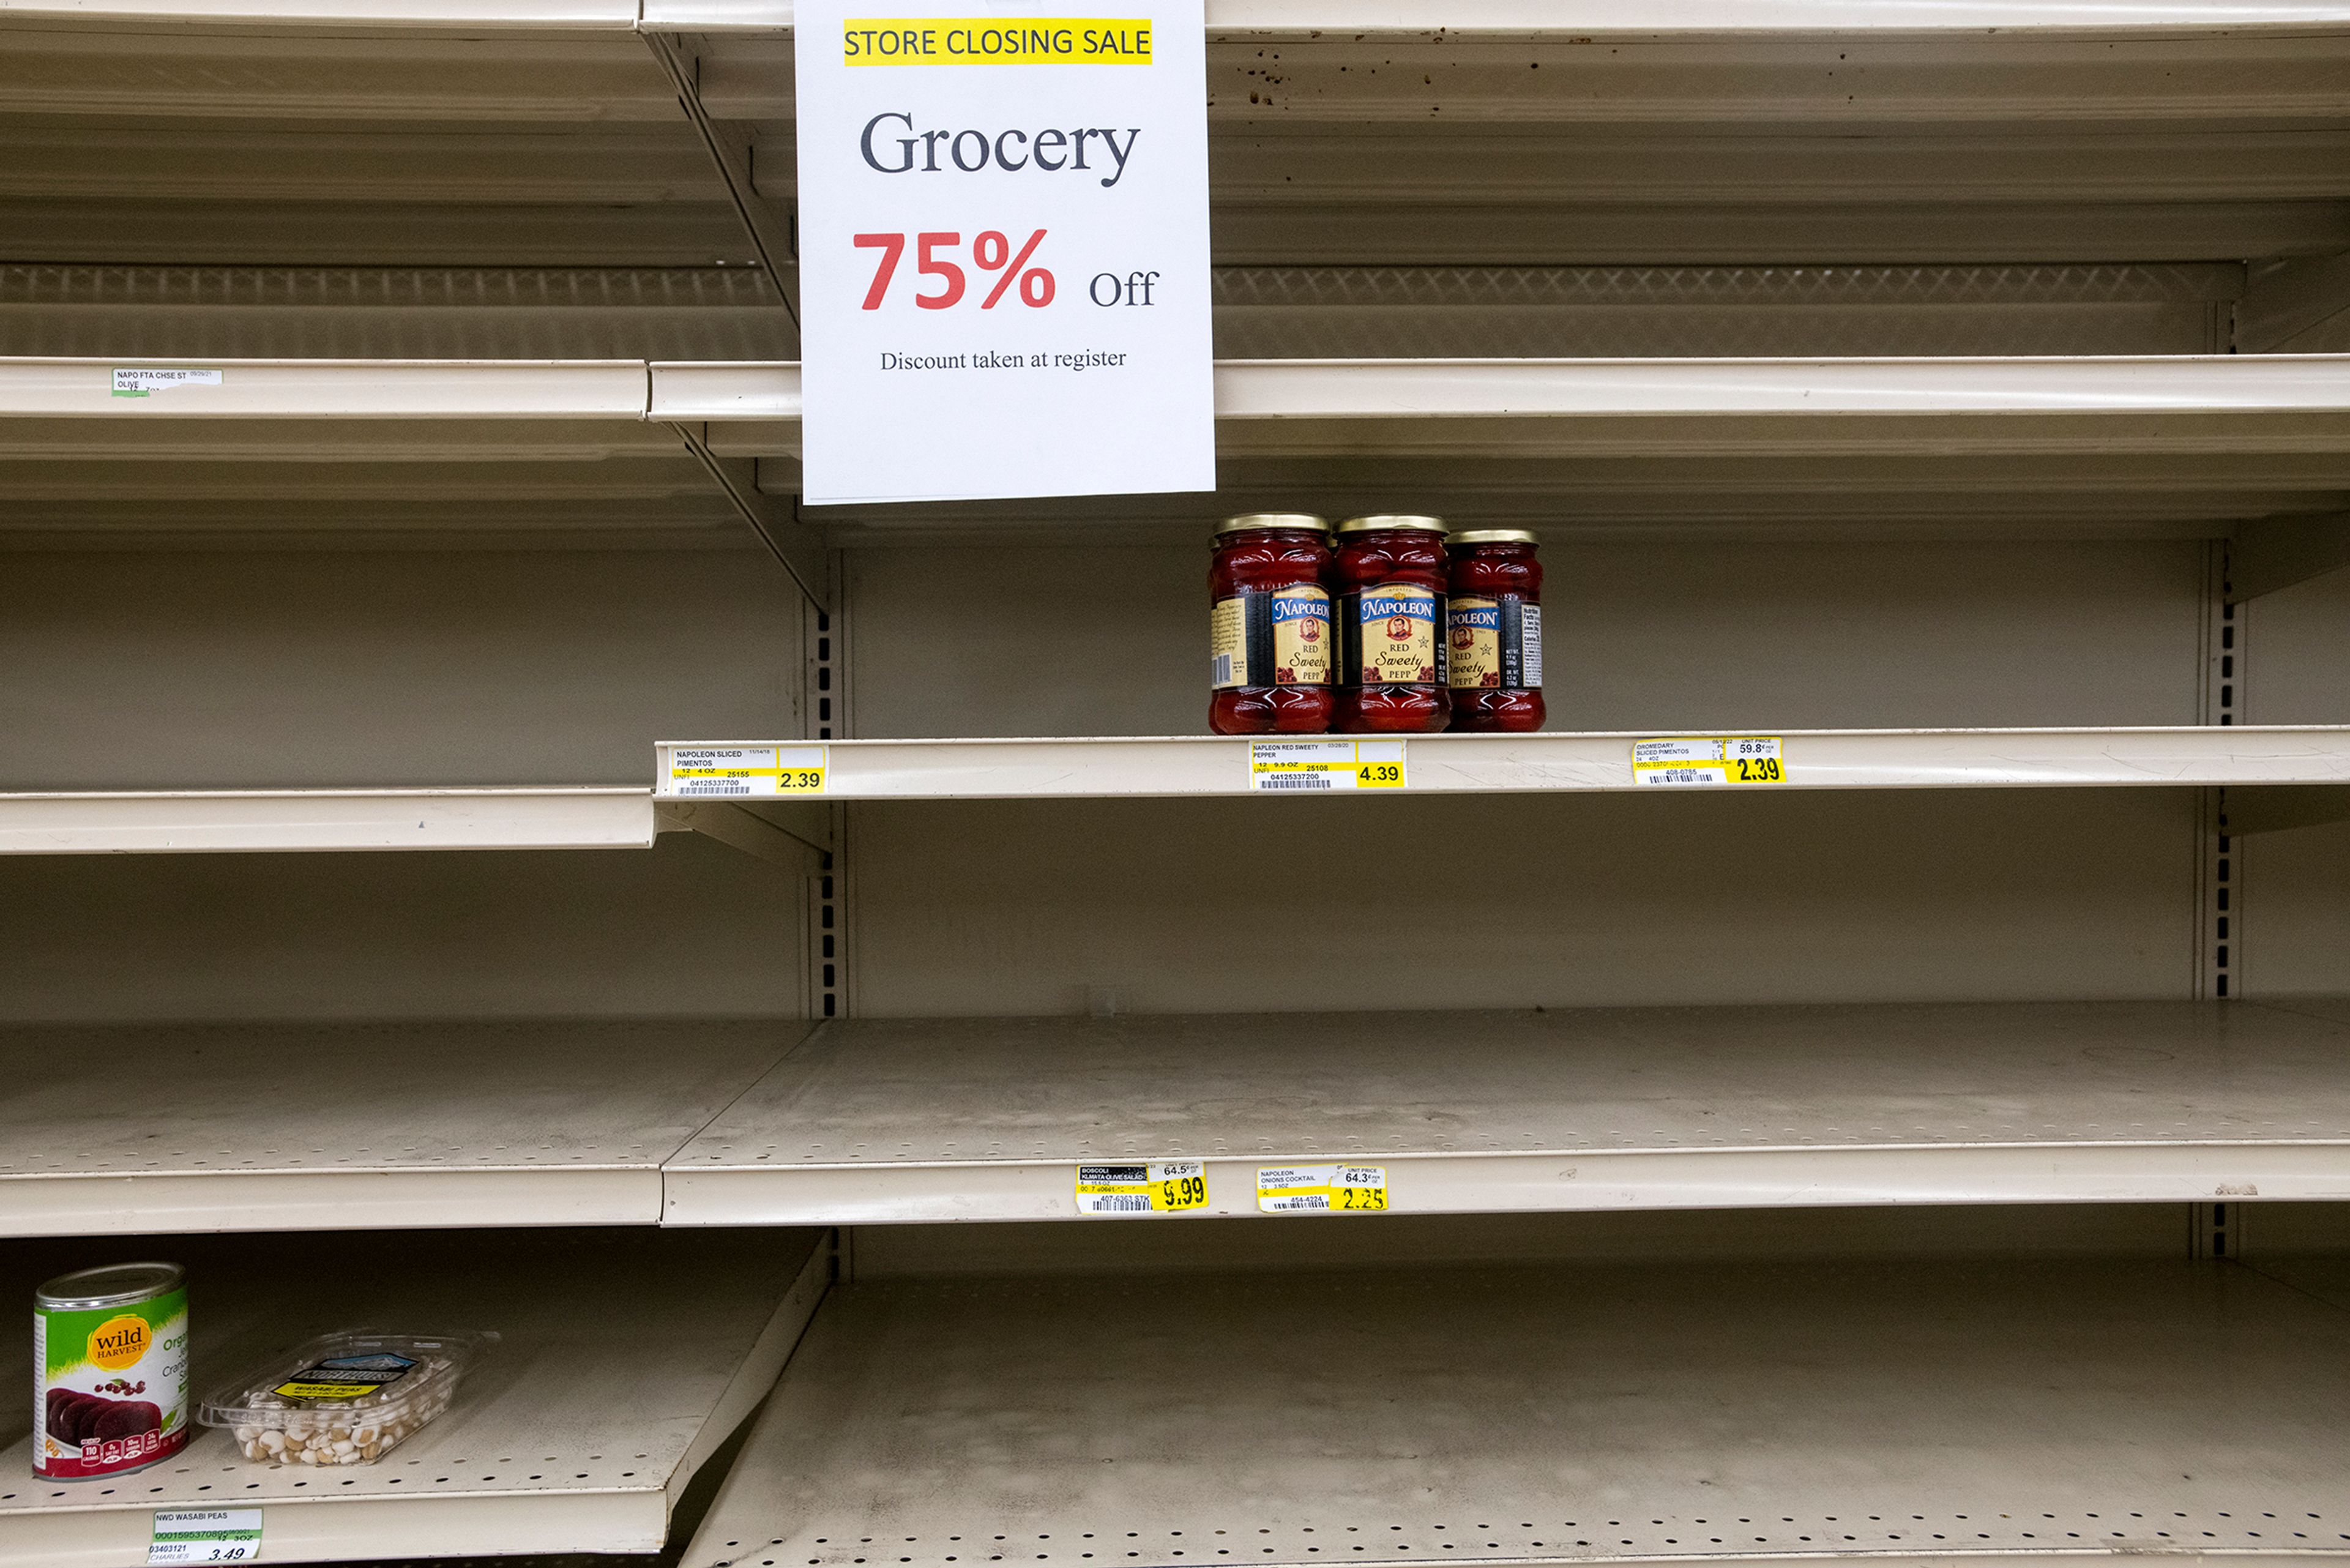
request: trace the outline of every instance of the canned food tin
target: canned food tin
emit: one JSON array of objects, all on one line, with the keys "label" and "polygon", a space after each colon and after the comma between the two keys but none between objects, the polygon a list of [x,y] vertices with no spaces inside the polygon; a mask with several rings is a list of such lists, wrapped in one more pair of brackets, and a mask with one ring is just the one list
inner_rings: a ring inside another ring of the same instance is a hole
[{"label": "canned food tin", "polygon": [[176,1454],[188,1442],[188,1307],[183,1270],[169,1262],[138,1262],[80,1271],[51,1280],[36,1292],[35,1319],[35,1475],[52,1480],[93,1479],[138,1469]]}]

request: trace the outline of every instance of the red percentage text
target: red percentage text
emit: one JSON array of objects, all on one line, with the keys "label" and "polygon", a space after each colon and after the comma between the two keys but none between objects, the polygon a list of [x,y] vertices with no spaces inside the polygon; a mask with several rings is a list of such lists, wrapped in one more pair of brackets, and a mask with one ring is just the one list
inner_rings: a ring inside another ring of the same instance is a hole
[{"label": "red percentage text", "polygon": [[[866,234],[853,235],[854,247],[880,252],[877,268],[861,306],[868,312],[881,308],[911,238],[916,249],[916,271],[921,278],[936,280],[940,286],[936,292],[915,292],[914,303],[922,309],[941,310],[952,307],[965,298],[969,282],[964,266],[942,254],[961,247],[963,236],[953,232],[907,234]],[[1016,284],[1019,298],[1027,306],[1040,308],[1051,304],[1056,288],[1054,275],[1044,267],[1028,265],[1047,234],[1040,228],[1014,254],[1011,240],[1002,232],[987,231],[976,235],[970,249],[971,263],[980,272],[999,275],[979,307],[992,310]]]}]

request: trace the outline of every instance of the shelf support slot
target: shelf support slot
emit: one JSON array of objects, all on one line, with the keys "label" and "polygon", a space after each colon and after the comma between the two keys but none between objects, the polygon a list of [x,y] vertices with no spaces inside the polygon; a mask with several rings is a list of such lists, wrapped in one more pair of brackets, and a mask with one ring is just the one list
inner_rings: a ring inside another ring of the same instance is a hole
[{"label": "shelf support slot", "polygon": [[2240,526],[2231,550],[2228,603],[2240,603],[2350,566],[2350,512],[2306,516],[2279,516],[2254,520]]}]

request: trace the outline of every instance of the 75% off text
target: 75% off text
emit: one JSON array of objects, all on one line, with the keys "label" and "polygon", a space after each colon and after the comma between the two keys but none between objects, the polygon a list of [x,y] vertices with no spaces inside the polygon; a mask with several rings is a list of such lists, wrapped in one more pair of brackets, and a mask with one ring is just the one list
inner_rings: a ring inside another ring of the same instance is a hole
[{"label": "75% off text", "polygon": [[[963,244],[960,232],[928,232],[913,234],[861,234],[852,236],[855,248],[879,252],[876,269],[860,307],[868,312],[881,309],[911,241],[918,279],[936,281],[936,291],[923,293],[921,282],[915,282],[914,304],[924,310],[947,310],[962,302],[970,292],[970,278],[963,265],[951,257]],[[1045,266],[1030,265],[1048,233],[1040,227],[1014,252],[1006,234],[992,230],[979,234],[969,247],[971,265],[981,273],[997,275],[980,304],[981,310],[994,309],[1015,286],[1020,303],[1034,309],[1051,305],[1056,295],[1056,277]],[[1123,276],[1107,272],[1097,275],[1088,284],[1087,296],[1099,307],[1152,306],[1152,291],[1160,273],[1137,270]]]}]

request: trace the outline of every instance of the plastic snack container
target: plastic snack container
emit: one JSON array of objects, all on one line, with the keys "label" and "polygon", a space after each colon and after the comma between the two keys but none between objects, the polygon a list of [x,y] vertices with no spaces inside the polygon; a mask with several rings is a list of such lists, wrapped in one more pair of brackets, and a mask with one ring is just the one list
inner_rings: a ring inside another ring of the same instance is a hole
[{"label": "plastic snack container", "polygon": [[499,1337],[494,1332],[411,1335],[361,1330],[322,1335],[273,1360],[253,1376],[221,1390],[203,1404],[198,1416],[203,1425],[230,1429],[246,1459],[273,1465],[330,1466],[373,1462],[450,1407],[464,1375]]}]

